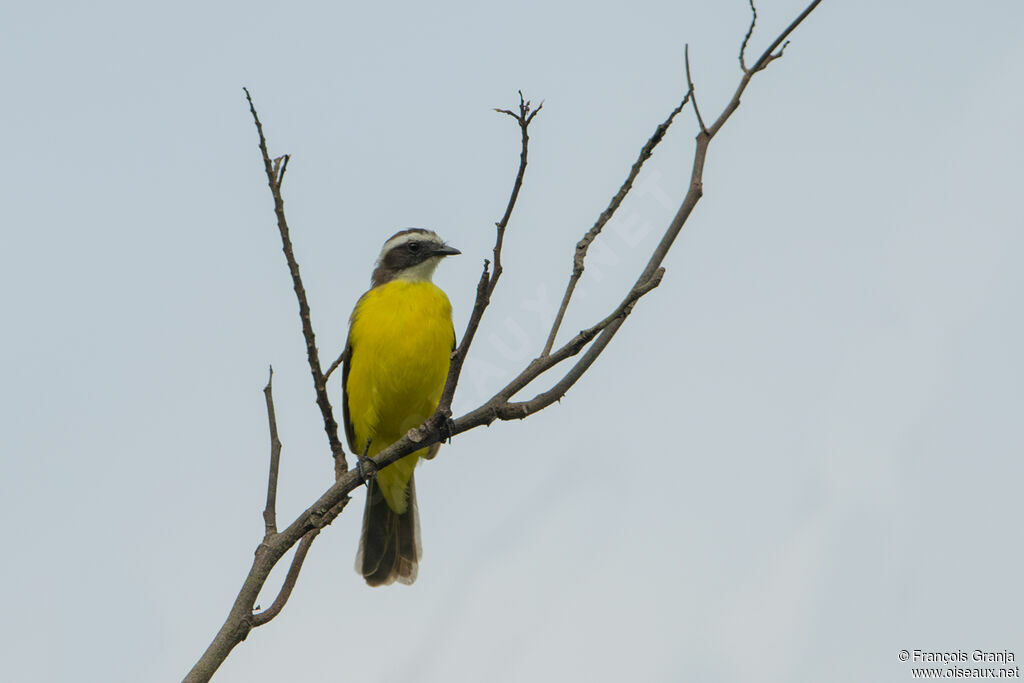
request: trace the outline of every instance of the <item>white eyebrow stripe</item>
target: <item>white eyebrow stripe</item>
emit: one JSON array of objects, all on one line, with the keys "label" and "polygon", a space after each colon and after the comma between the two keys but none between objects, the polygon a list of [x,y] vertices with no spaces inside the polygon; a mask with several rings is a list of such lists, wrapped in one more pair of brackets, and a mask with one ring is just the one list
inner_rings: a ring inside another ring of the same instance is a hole
[{"label": "white eyebrow stripe", "polygon": [[439,237],[431,231],[425,230],[419,230],[399,235],[388,240],[383,246],[378,258],[379,263],[389,251],[394,248],[412,241],[427,241],[438,244],[442,243]]}]

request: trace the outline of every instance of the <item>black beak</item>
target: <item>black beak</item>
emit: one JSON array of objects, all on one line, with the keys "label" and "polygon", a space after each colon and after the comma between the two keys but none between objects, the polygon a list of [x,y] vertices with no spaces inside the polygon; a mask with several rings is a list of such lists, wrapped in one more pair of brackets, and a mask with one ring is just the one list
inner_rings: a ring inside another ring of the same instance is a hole
[{"label": "black beak", "polygon": [[436,256],[443,256],[458,255],[462,253],[461,251],[453,247],[447,245],[443,245],[437,247],[432,250],[431,255]]}]

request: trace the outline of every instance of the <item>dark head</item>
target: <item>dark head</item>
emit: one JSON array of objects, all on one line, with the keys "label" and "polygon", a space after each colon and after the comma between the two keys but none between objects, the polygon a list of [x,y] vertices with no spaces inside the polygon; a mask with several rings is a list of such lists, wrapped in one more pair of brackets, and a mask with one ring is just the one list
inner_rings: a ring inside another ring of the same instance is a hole
[{"label": "dark head", "polygon": [[372,286],[376,287],[396,279],[415,281],[429,281],[441,259],[446,256],[461,254],[459,250],[449,246],[434,232],[426,229],[412,228],[398,232],[386,241],[382,249],[372,276]]}]

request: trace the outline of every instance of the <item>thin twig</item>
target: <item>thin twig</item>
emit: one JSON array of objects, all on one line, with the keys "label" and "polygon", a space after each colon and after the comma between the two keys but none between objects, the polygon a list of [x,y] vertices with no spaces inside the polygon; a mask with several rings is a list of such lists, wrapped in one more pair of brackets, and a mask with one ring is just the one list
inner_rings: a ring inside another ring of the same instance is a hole
[{"label": "thin twig", "polygon": [[756,68],[757,71],[763,70],[767,65],[776,59],[780,58],[783,56],[785,48],[791,43],[787,40],[779,48],[778,52],[770,53],[767,59],[761,63]]},{"label": "thin twig", "polygon": [[520,101],[518,113],[502,109],[494,109],[517,120],[521,134],[521,148],[519,166],[505,210],[500,220],[495,223],[496,235],[493,250],[493,270],[489,270],[491,264],[485,260],[473,308],[465,331],[456,350],[452,353],[448,376],[435,414],[428,421],[431,430],[438,430],[441,424],[450,417],[451,405],[464,362],[482,318],[502,272],[501,257],[504,235],[519,196],[528,163],[529,135],[529,125],[543,106],[543,101],[536,109],[532,109],[530,101],[526,100],[519,90]]},{"label": "thin twig", "polygon": [[[290,154],[286,154],[281,157],[279,157],[274,160],[275,164],[275,172],[277,185],[279,190],[281,188],[288,163],[290,159]],[[281,164],[279,174],[277,171],[277,165],[283,160]]]},{"label": "thin twig", "polygon": [[693,108],[702,133],[707,133],[707,129],[701,116],[698,105],[693,82],[691,77],[690,64],[688,53],[688,43],[684,47],[684,54],[685,70],[688,86],[688,93],[691,99]]},{"label": "thin twig", "polygon": [[573,258],[573,269],[559,308],[540,357],[547,356],[551,351],[576,286],[585,269],[585,259],[590,246],[613,216],[632,188],[634,182],[644,164],[652,155],[655,148],[663,139],[674,119],[680,112],[690,98],[688,91],[679,104],[657,128],[641,150],[628,175],[616,194],[594,224],[577,244]]},{"label": "thin twig", "polygon": [[[772,44],[744,76],[732,98],[710,129],[704,129],[697,137],[689,188],[675,216],[629,294],[627,300],[657,274],[665,257],[702,194],[702,179],[705,159],[710,142],[739,105],[741,97],[752,76],[782,54],[772,52],[810,13],[822,0],[814,0]],[[625,319],[617,316],[600,330],[595,341],[564,377],[549,390],[526,402],[510,403],[505,390],[500,392],[485,405],[454,421],[450,427],[453,435],[475,426],[480,419],[487,425],[497,419],[520,419],[549,405],[561,397],[594,361],[617,331]],[[506,387],[518,391],[555,364],[542,357],[530,363],[525,370]],[[589,339],[573,339],[564,348],[564,353],[552,354],[560,359],[576,354]]]},{"label": "thin twig", "polygon": [[336,468],[347,469],[343,446],[338,435],[338,428],[326,389],[326,381],[320,362],[310,315],[310,309],[293,250],[284,210],[279,181],[283,178],[289,155],[285,155],[279,176],[275,171],[274,165],[269,154],[262,127],[249,91],[243,88],[246,95],[259,137],[259,147],[263,158],[266,175],[273,197],[276,217],[284,251],[298,302],[303,334],[305,340],[308,360],[313,380],[317,403],[320,409],[332,454],[335,460]]},{"label": "thin twig", "polygon": [[[823,0],[813,0],[768,47],[754,64],[743,76],[732,98],[708,131],[709,138],[714,136],[738,107],[740,103],[740,98],[754,75],[764,69],[773,61],[781,57],[788,42],[787,38]],[[775,49],[782,44],[782,48],[776,54]]]},{"label": "thin twig", "polygon": [[617,319],[628,316],[636,302],[643,296],[659,285],[664,274],[664,269],[660,269],[644,283],[634,286],[617,308],[602,320],[588,328],[580,332],[557,349],[532,361],[522,373],[511,381],[496,394],[492,401],[507,401],[534,380],[551,368],[565,360],[577,354],[596,336]]},{"label": "thin twig", "polygon": [[325,382],[337,368],[340,367],[344,360],[347,351],[343,351],[337,358],[330,366],[324,375]]},{"label": "thin twig", "polygon": [[269,425],[271,447],[266,506],[263,515],[265,523],[265,535],[269,537],[277,532],[276,519],[276,497],[278,485],[278,479],[280,456],[282,445],[279,439],[278,434],[272,392],[272,383],[273,371],[272,366],[269,371],[268,382],[264,389]]},{"label": "thin twig", "polygon": [[521,147],[520,162],[516,178],[503,216],[496,224],[496,239],[493,251],[493,270],[491,275],[488,294],[492,293],[502,272],[501,255],[505,231],[515,206],[522,183],[527,164],[528,144],[528,127],[531,121],[543,107],[543,101],[536,109],[531,111],[531,103],[525,100],[521,89],[518,93],[520,97],[519,113],[517,114],[509,110],[498,109],[494,111],[508,115],[515,119],[521,128]]},{"label": "thin twig", "polygon": [[320,533],[320,528],[313,528],[302,537],[294,555],[287,574],[278,595],[268,609],[253,614],[251,620],[251,627],[255,628],[266,624],[278,615],[286,604],[297,581],[303,563],[310,546],[315,538]]},{"label": "thin twig", "polygon": [[752,15],[750,25],[742,43],[739,55],[739,61],[743,72],[747,74],[748,70],[745,64],[745,51],[749,41],[752,36],[755,26],[757,18],[757,11],[753,0],[749,0],[749,4],[751,9]]},{"label": "thin twig", "polygon": [[[703,129],[697,137],[689,189],[671,223],[636,282],[633,289],[650,280],[658,272],[665,257],[702,194],[702,179],[705,159],[710,142],[739,105],[741,96],[753,75],[782,55],[782,49],[777,53],[772,52],[810,13],[822,0],[814,0],[769,47],[750,70],[745,73],[733,97],[710,129]],[[605,347],[624,321],[623,317],[615,319],[604,328],[584,355],[563,378],[550,389],[529,401],[485,406],[485,413],[490,412],[490,419],[520,419],[549,405],[560,398],[588,368]],[[453,422],[453,433],[459,433],[462,422],[462,418]],[[512,384],[520,382],[518,377]],[[501,399],[500,393],[495,399]]]},{"label": "thin twig", "polygon": [[[348,472],[286,529],[265,540],[257,547],[250,570],[225,622],[204,653],[184,679],[184,683],[197,683],[209,681],[224,660],[236,645],[245,639],[254,626],[253,607],[272,570],[289,549],[313,531],[318,531],[331,523],[344,509],[350,499],[348,494],[363,482],[354,470]],[[293,565],[296,574],[303,558],[293,558]],[[309,544],[316,535],[311,534]]]},{"label": "thin twig", "polygon": [[[761,70],[767,66],[767,64],[782,56],[782,52],[788,44],[788,37],[806,18],[820,3],[823,0],[813,0],[768,47],[751,68],[751,72],[756,72]],[[785,41],[785,43],[777,54],[774,50]]]}]

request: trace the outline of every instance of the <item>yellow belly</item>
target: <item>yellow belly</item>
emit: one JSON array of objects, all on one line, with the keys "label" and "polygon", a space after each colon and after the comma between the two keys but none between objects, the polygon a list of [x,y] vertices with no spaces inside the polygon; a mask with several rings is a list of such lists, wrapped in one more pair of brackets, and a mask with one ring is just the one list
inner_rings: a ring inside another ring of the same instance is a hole
[{"label": "yellow belly", "polygon": [[[353,313],[349,337],[351,352],[345,389],[350,421],[355,438],[355,447],[361,455],[370,440],[369,455],[375,455],[428,418],[436,409],[447,374],[454,341],[450,304],[444,292],[431,283],[396,280],[370,290],[360,300]],[[406,509],[406,488],[419,457],[426,453],[425,448],[404,458],[378,473],[378,483],[389,505],[395,512],[404,513]]]}]

